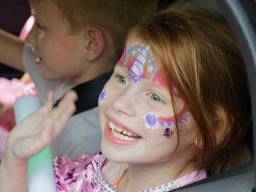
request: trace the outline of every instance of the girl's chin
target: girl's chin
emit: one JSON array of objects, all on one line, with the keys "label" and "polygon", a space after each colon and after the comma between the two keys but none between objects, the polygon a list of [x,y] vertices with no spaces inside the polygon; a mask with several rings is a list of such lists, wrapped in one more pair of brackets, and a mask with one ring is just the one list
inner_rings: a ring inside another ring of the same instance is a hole
[{"label": "girl's chin", "polygon": [[126,163],[130,161],[132,156],[133,159],[135,151],[131,149],[124,150],[126,149],[122,149],[109,143],[107,141],[105,144],[103,140],[102,144],[101,149],[102,154],[109,160],[114,161],[112,162],[122,163]]}]

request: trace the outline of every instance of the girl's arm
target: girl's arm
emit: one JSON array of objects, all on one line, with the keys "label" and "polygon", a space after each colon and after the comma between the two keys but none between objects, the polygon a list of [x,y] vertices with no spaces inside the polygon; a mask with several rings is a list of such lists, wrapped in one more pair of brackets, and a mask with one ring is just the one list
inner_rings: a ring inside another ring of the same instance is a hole
[{"label": "girl's arm", "polygon": [[13,129],[10,134],[7,140],[5,153],[0,167],[0,191],[3,192],[15,191],[16,192],[27,192],[27,169],[28,159],[39,152],[52,142],[59,134],[65,126],[71,116],[75,110],[75,106],[74,103],[76,99],[76,95],[72,92],[68,92],[56,108],[52,108],[52,97],[49,97],[48,101],[39,111],[34,113],[27,118]]}]

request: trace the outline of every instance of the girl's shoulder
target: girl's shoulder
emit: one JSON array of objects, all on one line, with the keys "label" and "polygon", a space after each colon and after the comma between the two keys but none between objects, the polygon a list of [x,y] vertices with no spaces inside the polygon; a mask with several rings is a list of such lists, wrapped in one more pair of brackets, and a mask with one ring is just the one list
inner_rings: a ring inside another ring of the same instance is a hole
[{"label": "girl's shoulder", "polygon": [[92,191],[95,182],[96,170],[98,169],[99,165],[102,161],[104,158],[101,152],[100,152],[93,155],[82,155],[74,159],[71,159],[66,156],[63,155],[59,156],[55,159],[53,163],[55,172],[55,176],[56,184],[58,191],[62,192],[67,191],[79,191],[79,189],[87,189],[87,191]]}]

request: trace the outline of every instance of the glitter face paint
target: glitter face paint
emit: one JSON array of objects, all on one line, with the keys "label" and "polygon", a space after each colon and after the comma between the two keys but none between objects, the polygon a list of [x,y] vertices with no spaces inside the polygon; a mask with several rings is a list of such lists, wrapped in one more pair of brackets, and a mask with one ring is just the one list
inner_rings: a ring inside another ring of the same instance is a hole
[{"label": "glitter face paint", "polygon": [[[158,115],[154,113],[150,112],[148,113],[146,113],[143,118],[144,118],[145,124],[147,128],[152,129],[157,129],[161,127],[176,126],[176,121],[174,117],[158,117]],[[187,120],[186,118],[182,116],[183,117],[178,117],[177,121],[181,124],[185,123]],[[182,112],[183,113],[186,111]]]},{"label": "glitter face paint", "polygon": [[[150,79],[154,82],[159,84],[165,88],[171,90],[177,98],[181,98],[174,84],[169,85],[164,75],[164,68],[157,64],[151,52],[150,47],[140,44],[136,44],[127,49],[127,45],[120,59],[116,65],[126,65],[128,69],[128,79],[133,83],[138,83],[142,81],[142,79]],[[162,118],[158,117],[158,115],[152,112],[148,112],[143,116],[145,123],[146,127],[150,129],[157,129],[162,127],[171,127],[176,126],[176,121],[174,117]],[[187,119],[179,117],[186,111],[185,105],[178,115],[178,123],[185,123]],[[170,128],[167,134],[167,128],[165,130],[164,136],[171,135]]]},{"label": "glitter face paint", "polygon": [[[144,115],[144,119],[146,127],[150,129],[157,129],[163,127],[168,127],[164,129],[162,136],[168,138],[174,133],[174,128],[173,128],[176,124],[175,119],[171,117],[172,118],[159,118],[157,114],[150,112],[151,113],[147,113]],[[187,120],[183,119],[182,119],[184,123]]]},{"label": "glitter face paint", "polygon": [[156,129],[160,127],[160,124],[158,115],[154,113],[150,112],[148,114],[147,112],[144,116],[144,119],[146,127],[150,129]]},{"label": "glitter face paint", "polygon": [[143,79],[150,79],[154,82],[155,82],[168,89],[170,89],[170,87],[166,81],[165,80],[164,71],[163,67],[157,65],[149,47],[144,45],[136,44],[127,50],[127,46],[125,49],[120,59],[117,63],[117,65],[126,65],[128,68],[128,76],[129,80],[133,83],[138,83]]},{"label": "glitter face paint", "polygon": [[[139,38],[132,34],[127,38],[127,47],[118,63],[115,67],[112,77],[107,83],[104,88],[107,92],[107,98],[104,104],[99,106],[99,111],[102,128],[102,143],[101,148],[104,154],[108,155],[109,158],[119,162],[129,162],[129,164],[151,165],[165,162],[169,165],[173,165],[173,160],[184,158],[183,151],[186,153],[197,136],[198,132],[193,122],[193,117],[190,113],[184,99],[178,94],[179,90],[174,81],[172,83],[168,81],[169,85],[164,83],[168,80],[166,67],[161,62],[161,55],[156,54],[151,46]],[[126,143],[126,145],[111,142],[106,132]],[[128,63],[130,72],[136,74],[133,82],[128,76]],[[151,52],[153,56],[154,65],[149,66],[148,58],[150,57]],[[143,72],[136,66],[143,65]],[[128,136],[135,133],[136,137]],[[138,57],[141,52],[142,58]],[[143,59],[146,56],[145,64]],[[146,50],[142,54],[142,49]],[[132,69],[133,64],[136,68]],[[187,109],[185,113],[181,112]],[[185,121],[185,124],[179,125]],[[131,54],[133,49],[134,55]],[[139,53],[138,47],[141,49]],[[150,53],[144,54],[148,51]],[[171,157],[175,154],[174,158]]]}]

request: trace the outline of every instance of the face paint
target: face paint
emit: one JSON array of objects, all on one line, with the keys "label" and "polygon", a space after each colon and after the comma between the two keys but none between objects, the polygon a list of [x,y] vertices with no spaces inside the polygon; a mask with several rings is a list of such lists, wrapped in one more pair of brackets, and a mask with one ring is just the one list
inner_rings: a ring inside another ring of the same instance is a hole
[{"label": "face paint", "polygon": [[147,128],[151,129],[155,129],[159,128],[159,125],[158,118],[157,114],[153,113],[146,113],[144,116],[144,120]]},{"label": "face paint", "polygon": [[156,74],[154,76],[152,80],[162,86],[169,90],[170,90],[170,86],[168,82],[166,81],[166,77],[164,76],[165,74],[162,69],[160,70],[158,70]]},{"label": "face paint", "polygon": [[[150,112],[144,115],[144,119],[146,127],[150,129],[156,129],[160,127],[160,126],[163,127],[175,126],[176,125],[176,121],[174,117],[158,117],[158,115],[154,113]],[[187,121],[187,117],[186,119],[183,115],[181,118],[181,115],[185,113],[187,110],[184,108],[178,115],[178,123],[183,124]]]},{"label": "face paint", "polygon": [[[168,117],[170,118],[159,118],[159,122],[161,126],[175,126],[176,124],[176,122],[174,118],[172,117]],[[177,120],[179,124],[184,124],[187,120],[187,118],[183,117],[179,117]]]},{"label": "face paint", "polygon": [[170,89],[175,96],[181,99],[183,99],[183,98],[180,94],[178,90],[174,84],[171,84]]},{"label": "face paint", "polygon": [[[159,118],[157,114],[150,112],[151,113],[147,113],[144,115],[144,119],[146,127],[150,129],[157,129],[161,127],[168,127],[166,128],[164,129],[163,134],[164,137],[169,138],[174,132],[175,131],[171,128],[168,128],[171,127],[176,126],[176,122],[174,117],[163,118]],[[187,118],[183,117],[177,119],[179,124],[184,124],[187,120]]]},{"label": "face paint", "polygon": [[125,42],[125,47],[123,52],[120,58],[116,64],[117,65],[123,65],[124,64],[127,53],[127,47]]},{"label": "face paint", "polygon": [[[159,118],[157,114],[151,112],[144,114],[144,119],[146,127],[150,129],[156,129],[162,127],[175,126],[176,124],[176,122],[174,118],[173,117],[165,118]],[[181,122],[185,122],[185,119],[182,118],[183,121]]]},{"label": "face paint", "polygon": [[143,72],[146,59],[146,54],[145,50],[143,50],[141,55],[140,53],[135,59],[135,60],[130,61],[132,62],[128,68],[128,77],[133,83],[137,83],[141,81],[142,79]]},{"label": "face paint", "polygon": [[163,132],[163,136],[167,138],[169,138],[174,132],[172,129],[168,128],[166,128]]},{"label": "face paint", "polygon": [[157,65],[153,56],[150,50],[149,46],[146,46],[137,44],[127,49],[129,50],[125,49],[120,59],[117,64],[119,65],[123,65],[127,66],[128,70],[128,77],[131,82],[136,83],[140,82],[143,78],[151,79],[153,81],[168,89],[170,88],[169,84],[168,83],[165,79],[165,74],[163,68]]},{"label": "face paint", "polygon": [[99,102],[99,104],[103,104],[105,101],[107,97],[107,92],[104,90],[102,90],[99,96],[99,100],[98,98]]},{"label": "face paint", "polygon": [[[128,57],[129,59],[127,63],[128,67],[128,76],[131,81],[131,82],[136,83],[140,82],[144,77],[144,72],[146,65],[146,63],[152,62],[154,63],[150,65],[155,65],[151,55],[148,47],[141,47],[140,44],[129,49],[127,53],[127,56],[130,56],[131,54],[131,58]],[[152,70],[156,67],[151,67],[151,71],[154,71]]]}]

